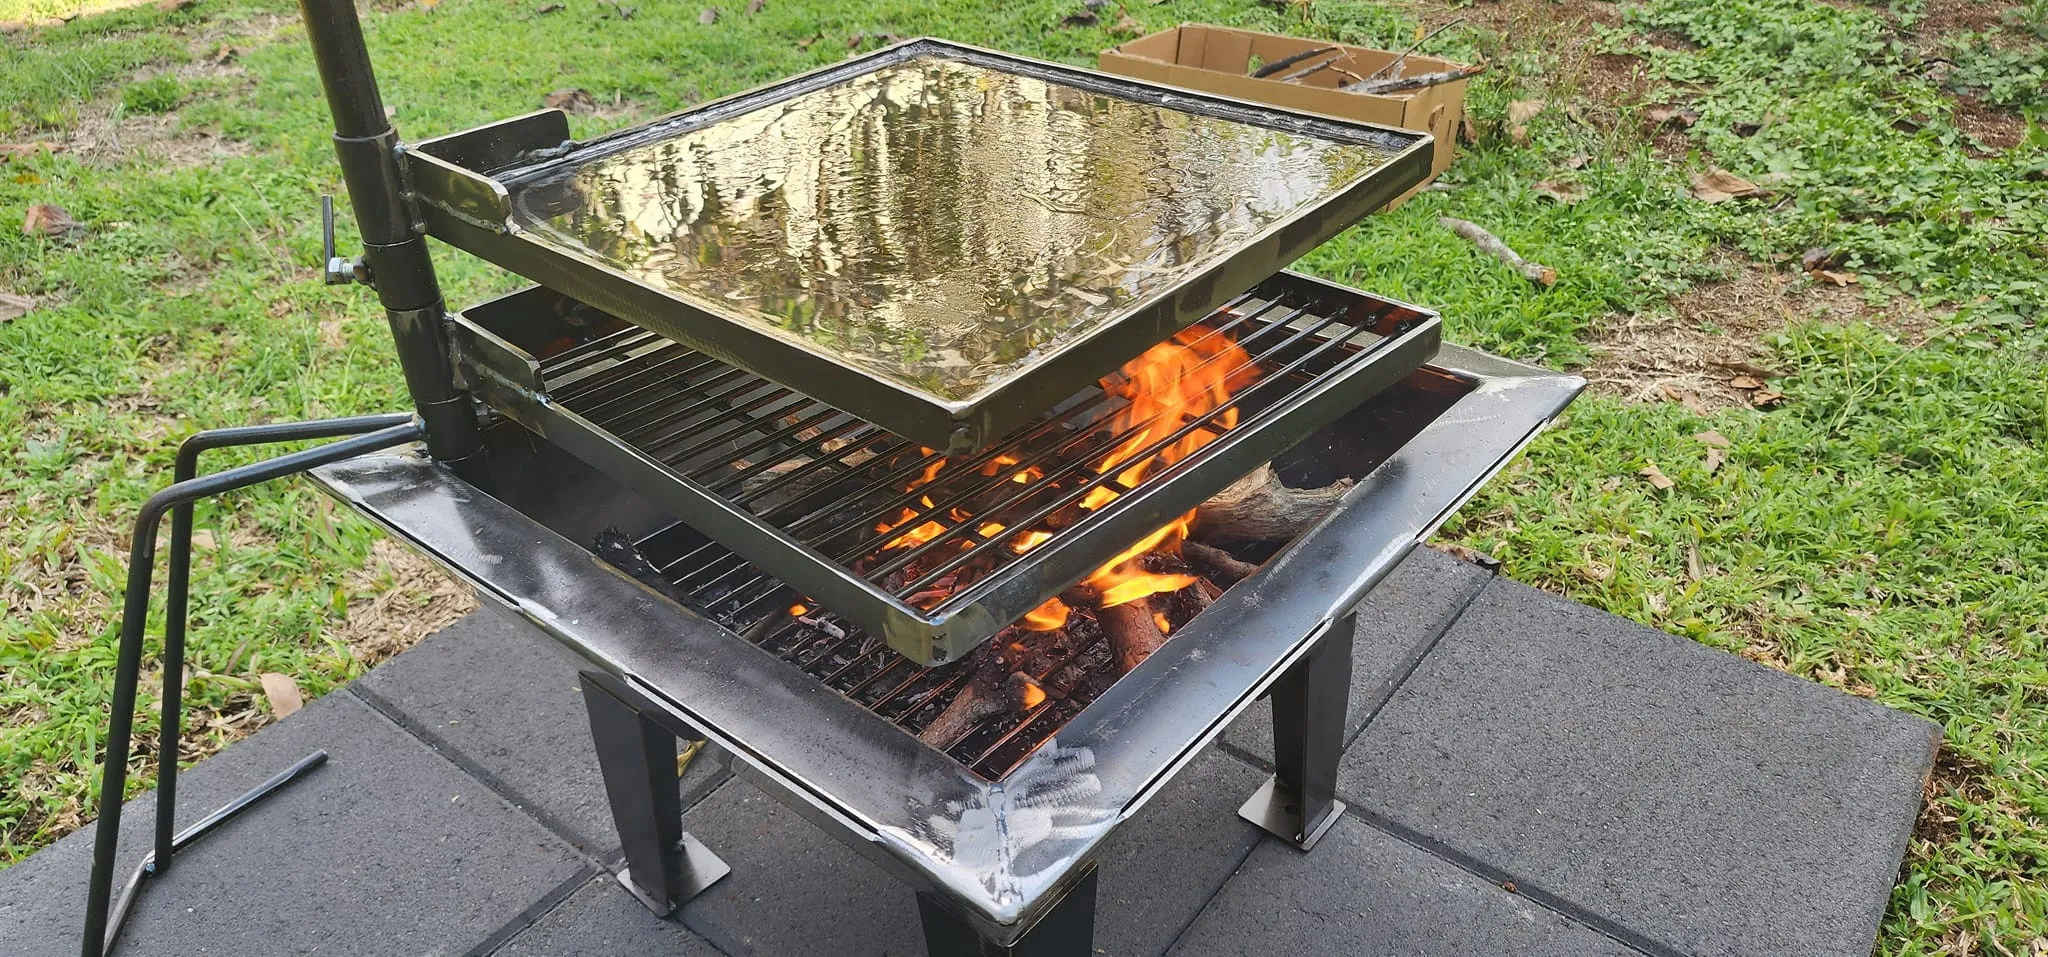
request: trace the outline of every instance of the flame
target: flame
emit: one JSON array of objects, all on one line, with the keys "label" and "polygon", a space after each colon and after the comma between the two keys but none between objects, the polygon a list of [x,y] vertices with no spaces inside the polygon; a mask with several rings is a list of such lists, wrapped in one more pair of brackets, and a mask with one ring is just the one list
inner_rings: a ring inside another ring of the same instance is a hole
[{"label": "flame", "polygon": [[1031,530],[1023,533],[1012,540],[1010,546],[1013,551],[1019,554],[1023,554],[1051,539],[1052,535],[1049,531]]},{"label": "flame", "polygon": [[1071,610],[1056,596],[1025,615],[1018,626],[1029,631],[1053,631],[1064,627]]},{"label": "flame", "polygon": [[[1213,428],[1195,429],[1150,457],[1139,459],[1139,454],[1192,419],[1208,415],[1229,402],[1234,378],[1256,373],[1249,355],[1234,342],[1200,325],[1190,326],[1121,367],[1123,381],[1105,378],[1101,383],[1104,390],[1130,400],[1110,421],[1113,431],[1135,430],[1096,467],[1100,475],[1120,469],[1112,484],[1131,489],[1155,469],[1167,467],[1214,440],[1219,432],[1237,425],[1237,408],[1225,408],[1211,420]],[[1193,576],[1150,572],[1139,564],[1139,557],[1155,549],[1177,554],[1196,514],[1191,510],[1137,542],[1085,579],[1101,592],[1101,607],[1114,607],[1154,594],[1176,591],[1196,581]],[[1092,490],[1082,503],[1083,508],[1097,508],[1118,496],[1107,484]]]},{"label": "flame", "polygon": [[[947,458],[941,457],[936,459],[927,466],[919,479],[912,483],[909,487],[913,488],[928,484],[933,481],[946,464]],[[920,453],[927,456],[934,454],[936,450],[920,446]]]},{"label": "flame", "polygon": [[[936,521],[928,519],[892,539],[882,547],[886,550],[891,549],[910,548],[933,540],[946,533],[947,528]],[[875,530],[879,533],[885,533],[917,518],[918,512],[905,506],[895,521],[878,523]],[[930,498],[926,496],[922,500],[925,505],[931,506]]]},{"label": "flame", "polygon": [[[1150,476],[1190,455],[1238,423],[1238,409],[1228,406],[1234,389],[1258,372],[1249,354],[1228,338],[1198,324],[1185,329],[1121,366],[1120,375],[1100,380],[1105,392],[1128,400],[1104,425],[1114,433],[1129,433],[1093,467],[1097,475],[1108,477],[1084,496],[1079,506],[1091,510],[1101,508]],[[1177,554],[1190,529],[1195,512],[1189,511],[1139,540],[1083,579],[1100,593],[1100,607],[1111,607],[1187,587],[1195,576],[1152,572],[1141,565],[1141,556],[1156,550]],[[876,524],[877,533],[898,532],[882,549],[911,549],[946,535],[951,529],[930,515],[937,510],[929,494],[921,497],[924,513],[905,507],[896,519]],[[1049,631],[1064,627],[1071,610],[1055,597],[1027,614],[1018,626],[1030,631]],[[1006,546],[1022,555],[1052,539],[1052,531],[1029,529],[1013,535]],[[1015,455],[998,452],[978,467],[979,475],[993,478],[1022,463]],[[934,482],[948,461],[942,457],[931,461],[906,491]],[[1141,454],[1190,422],[1207,417],[1207,427],[1194,429],[1150,455]],[[1026,465],[1009,473],[1007,480],[1024,485],[1045,477],[1040,466]],[[986,521],[975,528],[982,541],[993,541],[1008,530],[1002,522]],[[974,514],[955,505],[943,517],[962,527],[974,522]],[[1155,611],[1155,620],[1165,633],[1170,623]],[[924,456],[936,456],[936,450],[920,447]]]},{"label": "flame", "polygon": [[1170,622],[1164,613],[1160,611],[1153,611],[1153,618],[1156,626],[1162,634],[1171,634],[1171,629]]},{"label": "flame", "polygon": [[1027,709],[1035,708],[1044,702],[1047,696],[1044,690],[1035,682],[1027,682],[1022,689],[1022,704]]},{"label": "flame", "polygon": [[788,611],[791,616],[800,616],[804,615],[808,612],[808,608],[804,604],[798,603],[790,606]]}]

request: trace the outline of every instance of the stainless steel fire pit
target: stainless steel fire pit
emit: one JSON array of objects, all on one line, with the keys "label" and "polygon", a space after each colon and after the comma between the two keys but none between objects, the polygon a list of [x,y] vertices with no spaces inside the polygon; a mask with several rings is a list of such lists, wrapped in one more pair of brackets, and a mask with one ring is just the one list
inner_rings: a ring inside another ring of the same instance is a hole
[{"label": "stainless steel fire pit", "polygon": [[[629,867],[620,879],[657,911],[668,912],[723,871],[715,856],[681,834],[673,766],[676,737],[707,739],[730,751],[749,778],[906,881],[920,896],[933,954],[976,952],[946,942],[1086,954],[1094,881],[1090,853],[1262,694],[1274,696],[1278,774],[1247,806],[1245,816],[1306,848],[1335,817],[1333,787],[1349,680],[1351,612],[1376,581],[1514,456],[1582,388],[1583,381],[1447,345],[1433,363],[1299,444],[1275,464],[1306,482],[1353,474],[1360,482],[1326,519],[1185,626],[1158,652],[1077,710],[1052,709],[969,737],[977,746],[946,755],[918,741],[901,710],[891,713],[848,666],[853,656],[798,654],[793,646],[743,637],[747,619],[718,621],[686,608],[594,558],[584,543],[612,525],[637,535],[651,556],[685,554],[704,538],[617,482],[510,426],[488,434],[495,475],[473,484],[422,454],[374,455],[324,467],[312,474],[330,493],[428,555],[497,606],[574,649],[592,663],[587,699]],[[909,680],[916,665],[902,661],[893,683]]]}]

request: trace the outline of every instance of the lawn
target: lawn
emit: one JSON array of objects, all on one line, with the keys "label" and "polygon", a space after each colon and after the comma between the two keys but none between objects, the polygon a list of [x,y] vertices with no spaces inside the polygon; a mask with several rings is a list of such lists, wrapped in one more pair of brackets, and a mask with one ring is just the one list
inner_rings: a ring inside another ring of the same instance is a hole
[{"label": "lawn", "polygon": [[[1881,954],[2048,953],[2048,606],[2048,333],[2041,328],[2048,212],[2048,0],[1718,0],[1259,3],[1252,0],[1126,0],[1126,13],[1146,30],[1197,20],[1395,46],[1458,16],[1432,50],[1495,65],[1471,92],[1472,140],[1440,190],[1352,230],[1305,261],[1312,272],[1442,309],[1457,341],[1587,374],[1597,387],[1443,535],[1497,557],[1514,578],[1945,724],[1944,752],[1879,942]],[[0,39],[0,213],[0,429],[0,867],[86,823],[112,668],[112,621],[132,509],[167,476],[177,439],[203,427],[404,408],[386,331],[363,290],[322,287],[316,269],[319,194],[339,190],[324,108],[293,6],[273,0],[204,0],[170,12],[151,4],[38,25],[78,0],[0,0],[0,21],[32,21]],[[705,7],[604,0],[418,0],[365,13],[394,122],[414,139],[533,109],[553,89],[587,89],[602,108],[574,119],[579,135],[617,126],[921,33],[1082,64],[1117,39],[1115,7],[1093,28],[1061,25],[1079,0],[770,0]],[[284,483],[199,509],[187,762],[270,720],[258,675],[289,674],[309,697],[328,691],[463,609],[459,595],[302,483]],[[1540,290],[1441,229],[1438,215],[1474,220],[1561,276]],[[475,300],[514,281],[470,260],[438,259],[453,304]],[[59,205],[83,227],[54,237],[14,228],[38,202]],[[1694,180],[1719,169],[1749,182],[1757,195],[1708,203]],[[131,787],[151,783],[141,753]]]}]

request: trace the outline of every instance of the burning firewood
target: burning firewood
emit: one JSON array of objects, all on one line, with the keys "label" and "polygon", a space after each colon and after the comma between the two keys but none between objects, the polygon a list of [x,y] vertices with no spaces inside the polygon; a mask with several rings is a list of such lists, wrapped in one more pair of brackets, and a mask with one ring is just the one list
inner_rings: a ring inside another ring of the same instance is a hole
[{"label": "burning firewood", "polygon": [[1354,484],[1349,478],[1315,490],[1286,487],[1269,464],[1240,479],[1211,498],[1197,509],[1192,535],[1207,542],[1256,541],[1289,541],[1322,518]]},{"label": "burning firewood", "polygon": [[1166,642],[1167,637],[1158,624],[1150,598],[1140,598],[1123,604],[1099,609],[1096,614],[1115,653],[1120,673],[1128,673]]},{"label": "burning firewood", "polygon": [[1226,588],[1258,572],[1258,566],[1238,559],[1225,550],[1194,541],[1182,543],[1182,555],[1208,581]]},{"label": "burning firewood", "polygon": [[1044,700],[1044,690],[1027,674],[1013,670],[1007,659],[993,649],[995,645],[994,641],[982,646],[959,667],[972,669],[962,688],[940,714],[918,734],[920,739],[938,749],[945,750],[957,744],[985,719],[1002,712],[1027,710]]}]

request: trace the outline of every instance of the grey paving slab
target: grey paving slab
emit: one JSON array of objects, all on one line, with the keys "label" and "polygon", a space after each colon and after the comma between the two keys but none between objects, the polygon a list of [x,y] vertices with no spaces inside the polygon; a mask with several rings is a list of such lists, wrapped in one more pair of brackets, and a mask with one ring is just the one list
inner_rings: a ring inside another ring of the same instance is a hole
[{"label": "grey paving slab", "polygon": [[[619,847],[591,742],[577,675],[586,664],[577,655],[525,625],[505,621],[498,612],[482,611],[461,620],[360,678],[351,688],[478,775],[514,803],[523,806],[597,858],[611,858]],[[686,805],[703,796],[726,775],[727,759],[714,749],[694,761],[684,783]]]},{"label": "grey paving slab", "polygon": [[560,957],[594,955],[633,955],[637,957],[716,957],[722,952],[675,921],[658,919],[606,873],[597,875],[534,924],[515,935],[494,953],[495,957]]},{"label": "grey paving slab", "polygon": [[[684,816],[687,829],[731,864],[734,873],[683,909],[684,922],[717,945],[735,954],[777,955],[815,953],[913,955],[925,953],[914,894],[889,875],[742,780],[734,780]],[[1101,854],[1096,939],[1097,952],[1114,956],[1160,954],[1189,923],[1256,844],[1260,833],[1234,816],[1236,808],[1262,781],[1263,775],[1236,759],[1214,751],[1190,767],[1178,780],[1115,834]]]},{"label": "grey paving slab", "polygon": [[[1357,636],[1353,646],[1353,670],[1345,740],[1349,741],[1384,703],[1401,680],[1494,573],[1427,547],[1417,547],[1381,581],[1360,605]],[[1272,746],[1271,702],[1260,700],[1224,733],[1227,744],[1270,765]]]},{"label": "grey paving slab", "polygon": [[[460,954],[480,944],[587,869],[574,850],[368,706],[346,694],[333,694],[180,775],[181,819],[191,821],[317,748],[329,751],[329,763],[179,855],[172,870],[143,892],[121,944],[127,954],[223,955],[339,953],[369,955]],[[15,957],[77,954],[93,835],[87,827],[0,874],[0,952]],[[149,842],[154,794],[133,800],[124,816],[121,878],[141,858]]]},{"label": "grey paving slab", "polygon": [[1272,839],[1264,841],[1171,952],[1176,957],[1265,954],[1310,957],[1451,957],[1639,957],[1637,951],[1347,815],[1307,854]]},{"label": "grey paving slab", "polygon": [[1479,596],[1361,735],[1346,756],[1338,792],[1359,811],[1378,816],[1540,896],[1611,920],[1628,938],[1695,955],[1868,955],[1914,820],[1940,731],[1934,724],[1510,582],[1497,579]]}]

